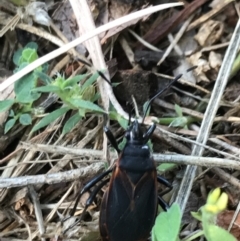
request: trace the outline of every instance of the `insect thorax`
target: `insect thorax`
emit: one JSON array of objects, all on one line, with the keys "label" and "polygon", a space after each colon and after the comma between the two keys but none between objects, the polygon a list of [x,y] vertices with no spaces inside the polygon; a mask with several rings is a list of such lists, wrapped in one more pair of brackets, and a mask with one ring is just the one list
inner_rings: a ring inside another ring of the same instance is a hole
[{"label": "insect thorax", "polygon": [[122,152],[121,159],[120,157],[119,167],[121,167],[125,169],[126,170],[134,172],[146,172],[146,171],[155,169],[155,167],[151,154],[150,148],[146,145],[138,145],[130,143],[127,143]]}]

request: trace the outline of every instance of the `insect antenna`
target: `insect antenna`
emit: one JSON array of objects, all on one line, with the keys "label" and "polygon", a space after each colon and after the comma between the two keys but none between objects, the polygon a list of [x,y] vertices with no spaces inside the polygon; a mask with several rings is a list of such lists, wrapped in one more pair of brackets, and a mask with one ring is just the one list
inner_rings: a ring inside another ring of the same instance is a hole
[{"label": "insect antenna", "polygon": [[81,58],[77,57],[77,61],[78,61],[88,66],[88,67],[92,67],[91,63],[90,62],[86,62],[88,61]]},{"label": "insect antenna", "polygon": [[103,73],[102,71],[98,70],[97,69],[98,74],[111,86],[112,86],[112,84]]},{"label": "insect antenna", "polygon": [[[104,74],[102,71],[98,70],[96,70],[99,75],[111,86],[112,86],[112,84]],[[77,59],[80,63],[81,62],[89,67],[93,68],[91,67],[94,67],[88,62],[78,57]]]},{"label": "insect antenna", "polygon": [[[150,107],[150,106],[154,100],[155,99],[159,96],[164,92],[169,89],[171,85],[172,85],[178,80],[182,77],[183,74],[180,74],[176,76],[164,89],[160,91],[148,101],[145,111],[143,116],[142,123],[143,124],[146,117],[148,111]],[[186,72],[189,72],[198,67],[196,66],[194,66],[186,70]]]}]

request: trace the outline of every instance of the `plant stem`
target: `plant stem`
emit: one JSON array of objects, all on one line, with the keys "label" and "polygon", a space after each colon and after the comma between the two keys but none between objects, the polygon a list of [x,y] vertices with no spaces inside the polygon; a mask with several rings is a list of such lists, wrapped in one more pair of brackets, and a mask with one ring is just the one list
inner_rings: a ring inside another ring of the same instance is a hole
[{"label": "plant stem", "polygon": [[185,238],[180,241],[190,241],[195,239],[203,235],[204,235],[204,231],[203,230],[199,230],[199,231],[194,233],[192,236],[188,237]]}]

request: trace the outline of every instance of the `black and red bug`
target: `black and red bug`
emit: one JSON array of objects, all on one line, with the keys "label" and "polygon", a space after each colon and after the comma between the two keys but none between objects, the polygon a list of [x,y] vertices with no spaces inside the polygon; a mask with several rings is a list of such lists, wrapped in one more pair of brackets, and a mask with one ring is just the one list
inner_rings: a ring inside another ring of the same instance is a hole
[{"label": "black and red bug", "polygon": [[[79,194],[71,214],[73,216],[81,196],[95,186],[86,203],[83,214],[91,204],[102,187],[109,182],[109,186],[104,194],[101,206],[100,213],[99,227],[101,236],[103,241],[143,241],[148,239],[156,217],[158,203],[164,210],[168,210],[168,204],[158,194],[157,187],[157,183],[163,184],[171,190],[171,184],[165,179],[157,174],[155,163],[151,155],[151,151],[147,143],[151,137],[157,125],[153,124],[144,131],[142,127],[145,117],[150,105],[154,99],[167,89],[177,80],[182,76],[179,75],[165,88],[156,95],[149,101],[144,114],[142,124],[136,119],[131,123],[125,133],[126,143],[122,151],[119,150],[117,142],[109,128],[105,126],[104,131],[113,147],[118,151],[119,157],[115,165],[112,169],[108,170],[94,178],[86,184]],[[111,173],[111,177],[106,177]]]}]

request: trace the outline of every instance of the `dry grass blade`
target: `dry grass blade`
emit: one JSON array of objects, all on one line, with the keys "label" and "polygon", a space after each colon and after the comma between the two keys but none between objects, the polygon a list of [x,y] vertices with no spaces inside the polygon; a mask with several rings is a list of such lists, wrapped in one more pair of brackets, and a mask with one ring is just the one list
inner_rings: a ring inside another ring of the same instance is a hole
[{"label": "dry grass blade", "polygon": [[[231,72],[231,69],[235,59],[240,43],[240,21],[239,19],[236,26],[226,53],[220,70],[212,93],[207,109],[206,109],[204,118],[196,141],[202,144],[206,144],[213,122],[221,100],[222,95],[228,81],[228,78]],[[190,194],[191,189],[195,175],[197,167],[195,166],[187,166],[187,168],[179,190],[176,202],[179,204],[182,211],[184,210],[188,199]],[[202,146],[195,145],[192,152],[192,156],[201,156],[204,150]]]},{"label": "dry grass blade", "polygon": [[181,28],[177,34],[176,35],[174,39],[167,49],[162,57],[157,64],[159,66],[160,66],[170,53],[174,47],[178,42],[186,30],[186,29],[192,20],[194,16],[194,14],[192,14],[183,24]]},{"label": "dry grass blade", "polygon": [[12,30],[13,30],[20,20],[20,18],[18,14],[16,14],[16,15],[6,22],[6,24],[0,31],[0,37],[2,37],[7,31]]},{"label": "dry grass blade", "polygon": [[[92,15],[91,11],[88,5],[87,1],[81,0],[75,1],[77,0],[70,0],[70,1],[78,23],[79,29],[81,35],[86,33],[96,28]],[[96,36],[85,42],[85,43],[92,60],[93,66],[97,69],[107,69],[99,38]],[[118,103],[113,93],[113,92],[108,83],[100,77],[98,82],[98,86],[100,91],[101,96],[102,104],[105,110],[108,111],[109,107],[109,98],[113,99],[112,103],[114,103],[115,109],[120,113],[124,113],[124,111]],[[103,159],[107,161],[107,137],[103,133]],[[104,73],[107,79],[111,79],[108,71]]]}]

